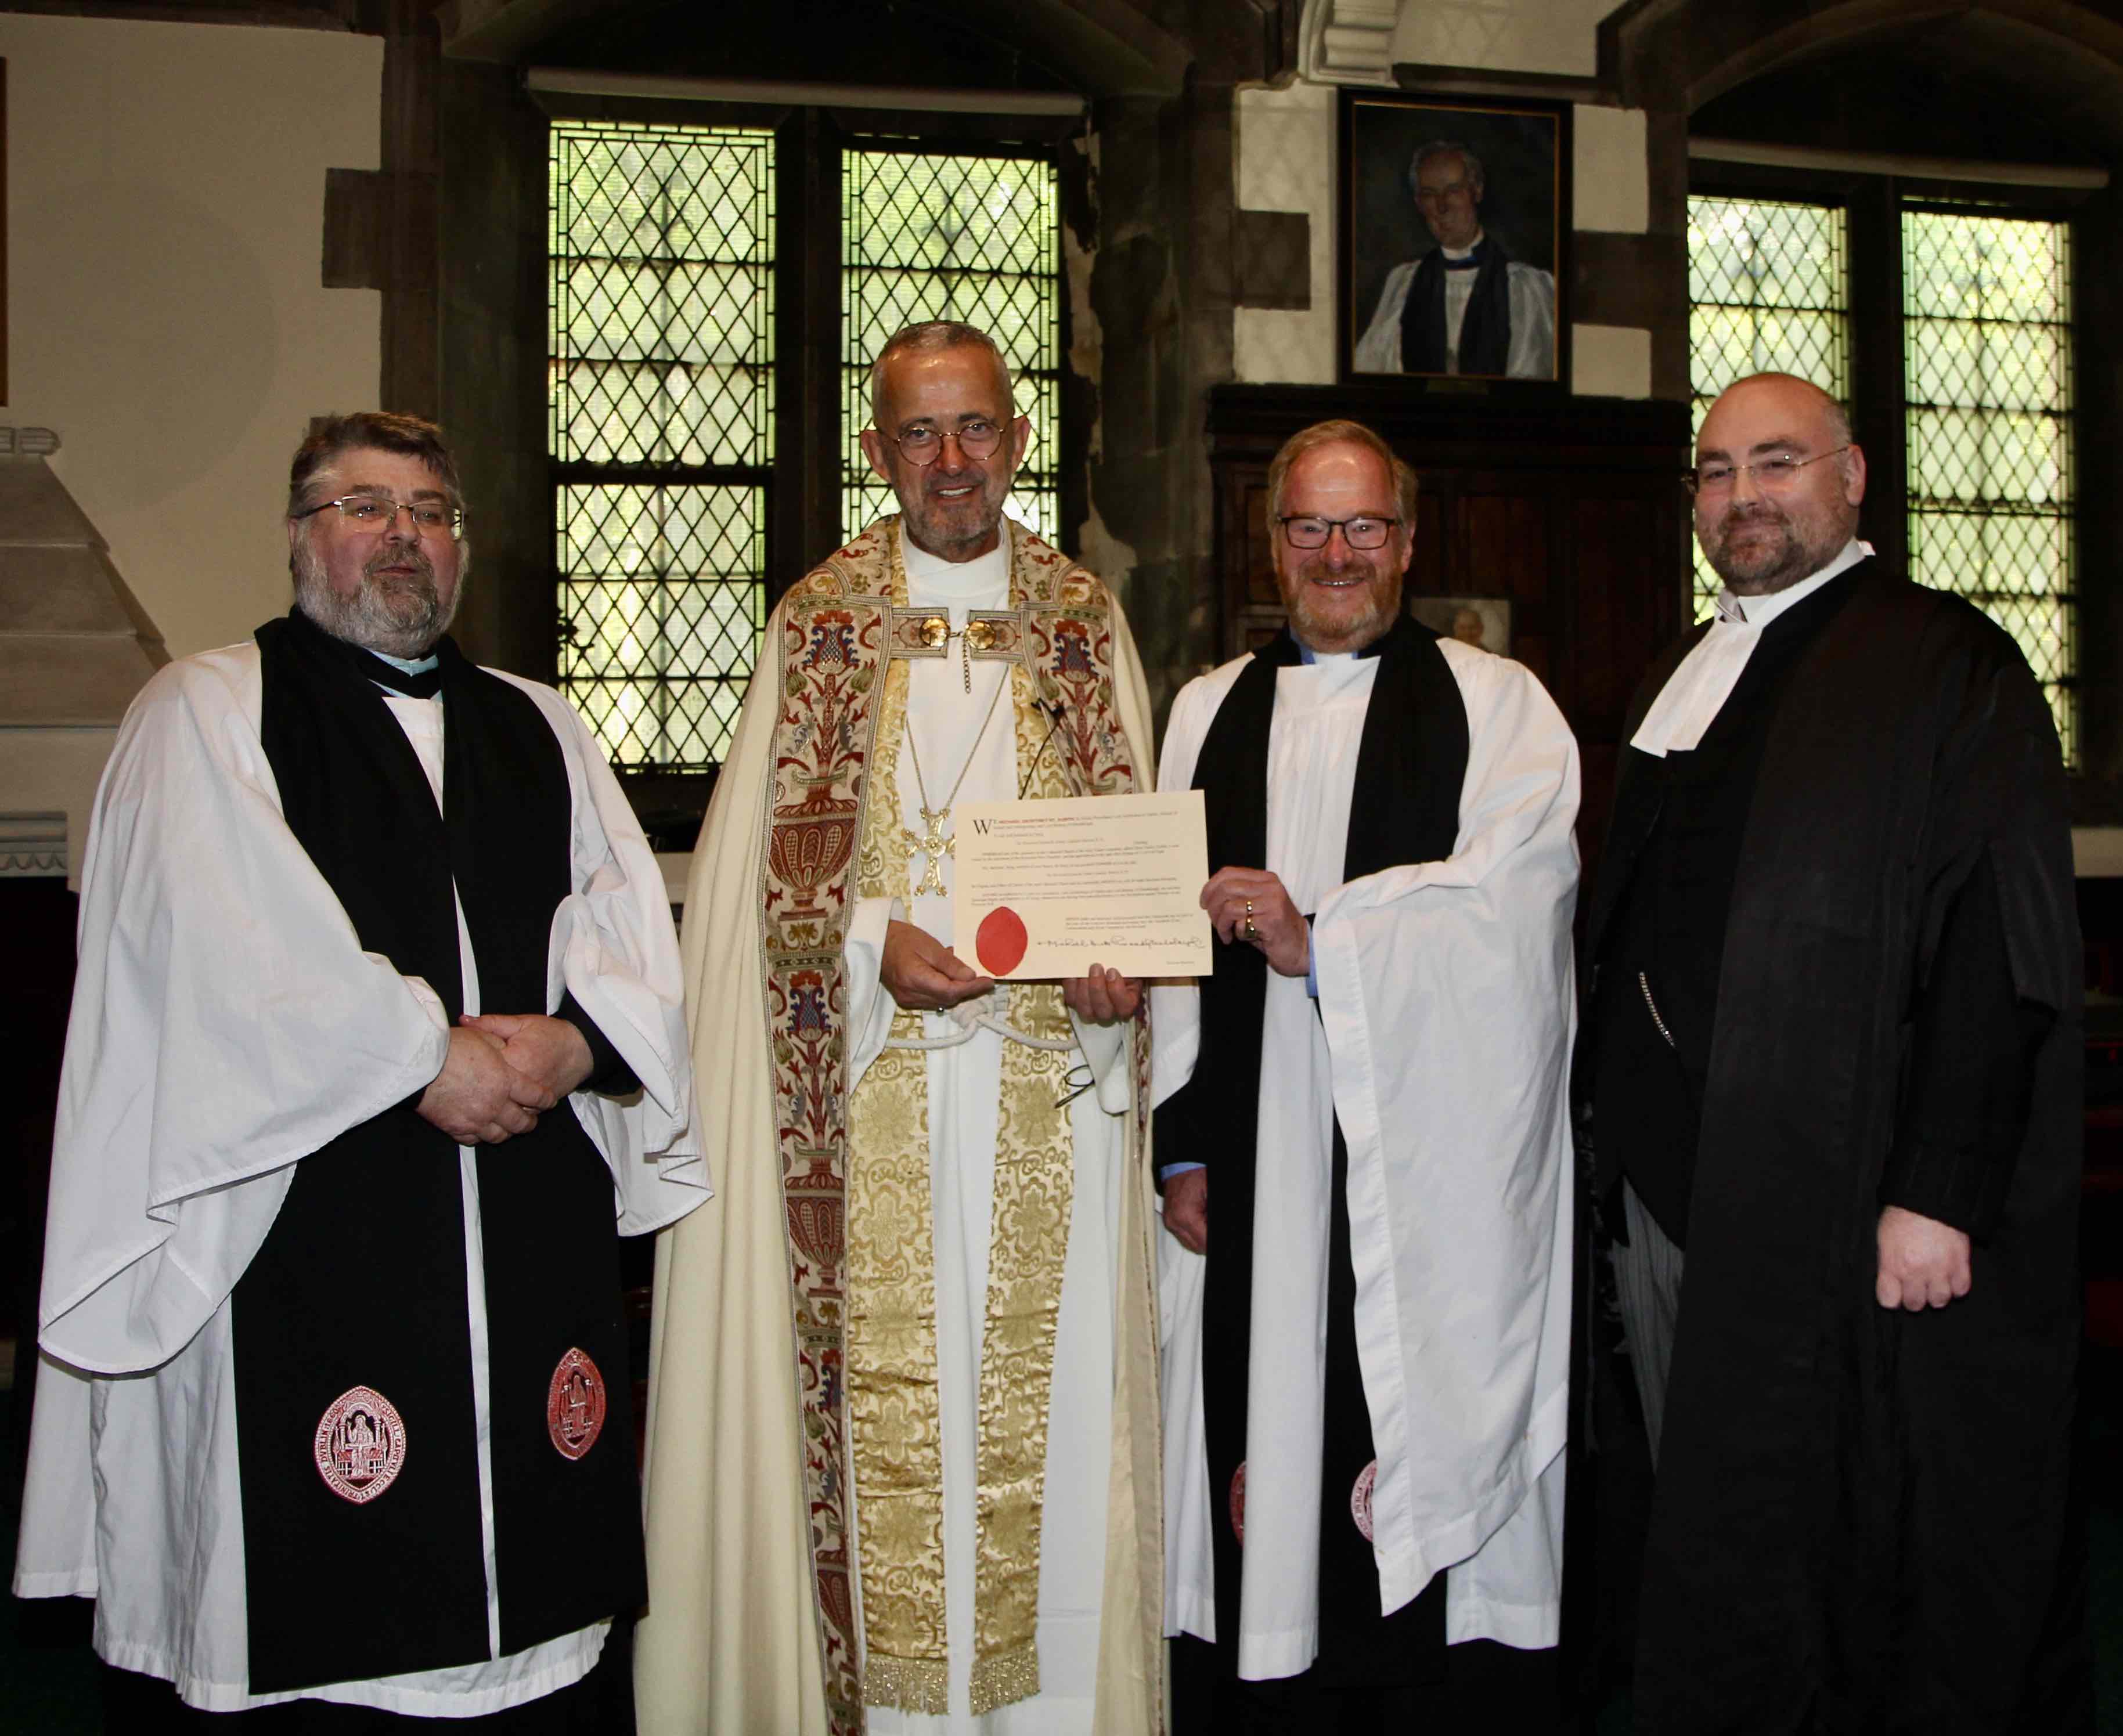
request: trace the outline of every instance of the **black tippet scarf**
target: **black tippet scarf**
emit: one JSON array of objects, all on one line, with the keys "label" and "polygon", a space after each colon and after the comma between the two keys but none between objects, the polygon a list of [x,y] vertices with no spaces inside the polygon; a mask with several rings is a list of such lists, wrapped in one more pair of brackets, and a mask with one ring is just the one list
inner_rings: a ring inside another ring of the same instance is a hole
[{"label": "black tippet scarf", "polygon": [[[1469,255],[1479,262],[1472,292],[1464,316],[1457,351],[1457,373],[1502,377],[1507,373],[1510,339],[1509,256],[1498,242],[1485,236]],[[1401,315],[1402,370],[1411,372],[1443,373],[1449,372],[1445,293],[1448,269],[1441,248],[1433,248],[1418,264]]]},{"label": "black tippet scarf", "polygon": [[[481,1661],[490,1657],[462,1186],[456,1146],[407,1102],[387,1109],[301,1159],[274,1226],[233,1291],[232,1331],[247,1586],[251,1692],[261,1693]],[[403,685],[396,671],[295,613],[258,629],[263,685],[261,733],[287,824],[331,887],[365,948],[429,983],[454,1019],[463,1005],[454,892],[460,896],[487,1010],[543,1013],[552,915],[569,891],[570,796],[559,742],[528,695],[468,663],[448,638],[437,645],[445,725],[443,810],[374,681]],[[565,1105],[478,1160],[500,1652],[508,1654],[640,1603],[644,1596],[612,1178]],[[365,1504],[342,1500],[319,1475],[314,1439],[326,1408],[357,1385],[375,1389],[399,1411],[407,1447],[398,1480]],[[548,1397],[555,1371],[569,1349],[586,1351],[607,1383],[604,1431],[579,1459],[563,1456],[548,1429]],[[291,1076],[330,1065],[294,1055]]]},{"label": "black tippet scarf", "polygon": [[[1201,983],[1201,1045],[1192,1080],[1157,1110],[1155,1145],[1161,1162],[1202,1161],[1212,1178],[1212,1237],[1206,1275],[1203,1386],[1213,1524],[1218,1649],[1226,1667],[1235,1666],[1240,1626],[1240,1542],[1232,1525],[1231,1486],[1245,1453],[1254,1238],[1255,1167],[1268,962],[1257,948],[1241,942],[1217,945],[1215,974]],[[1404,616],[1377,645],[1380,662],[1364,721],[1354,778],[1343,877],[1348,881],[1396,865],[1444,859],[1454,847],[1469,746],[1465,705],[1435,633]],[[1349,1270],[1345,1148],[1337,1125],[1330,1237],[1326,1476],[1323,1487],[1321,1673],[1331,1673],[1342,1650],[1387,1680],[1404,1679],[1421,1661],[1385,1654],[1409,1648],[1370,1645],[1379,1623],[1375,1567],[1347,1512],[1352,1481],[1373,1456],[1353,1339],[1354,1280]],[[1255,657],[1227,693],[1202,744],[1193,784],[1206,794],[1210,868],[1264,866],[1268,744],[1279,671],[1302,661],[1299,644],[1286,633]],[[1442,1646],[1441,1595],[1418,1602]],[[1414,1626],[1417,1605],[1396,1616]]]}]

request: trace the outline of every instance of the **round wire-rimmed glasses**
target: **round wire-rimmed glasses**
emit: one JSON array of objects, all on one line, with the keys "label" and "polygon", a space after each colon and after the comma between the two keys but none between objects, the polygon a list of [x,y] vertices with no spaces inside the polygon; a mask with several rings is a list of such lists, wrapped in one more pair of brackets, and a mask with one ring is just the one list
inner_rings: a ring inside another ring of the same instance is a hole
[{"label": "round wire-rimmed glasses", "polygon": [[882,438],[893,443],[909,463],[924,468],[937,461],[945,438],[955,439],[965,459],[978,461],[991,456],[1001,444],[1006,425],[983,418],[971,419],[954,428],[940,429],[921,423],[897,434],[876,429]]}]

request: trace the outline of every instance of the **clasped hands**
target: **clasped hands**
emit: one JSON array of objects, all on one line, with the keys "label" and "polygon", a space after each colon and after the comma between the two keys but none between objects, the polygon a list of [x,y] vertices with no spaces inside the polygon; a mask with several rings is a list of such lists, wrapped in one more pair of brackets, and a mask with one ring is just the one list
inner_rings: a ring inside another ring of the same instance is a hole
[{"label": "clasped hands", "polygon": [[554,1108],[588,1078],[593,1062],[587,1041],[573,1022],[545,1015],[466,1014],[452,1031],[443,1068],[427,1088],[416,1107],[419,1115],[462,1144],[497,1144],[531,1130],[541,1112]]},{"label": "clasped hands", "polygon": [[[897,1004],[906,1010],[944,1010],[993,990],[994,980],[977,973],[935,938],[914,924],[897,919],[888,924],[880,967],[881,980]],[[1094,964],[1085,976],[1062,981],[1063,999],[1071,1012],[1088,1025],[1113,1025],[1134,1018],[1142,1005],[1142,982]]]}]

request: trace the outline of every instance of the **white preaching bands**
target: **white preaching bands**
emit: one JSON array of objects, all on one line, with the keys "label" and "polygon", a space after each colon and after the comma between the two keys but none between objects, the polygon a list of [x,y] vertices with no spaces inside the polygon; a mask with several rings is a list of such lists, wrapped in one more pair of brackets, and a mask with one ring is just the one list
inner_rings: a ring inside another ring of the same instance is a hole
[{"label": "white preaching bands", "polygon": [[1663,758],[1670,752],[1694,751],[1735,688],[1764,629],[1779,615],[1874,552],[1870,544],[1853,539],[1835,559],[1808,578],[1771,595],[1741,597],[1722,590],[1716,602],[1717,618],[1702,639],[1690,650],[1655,700],[1630,743],[1634,749]]}]

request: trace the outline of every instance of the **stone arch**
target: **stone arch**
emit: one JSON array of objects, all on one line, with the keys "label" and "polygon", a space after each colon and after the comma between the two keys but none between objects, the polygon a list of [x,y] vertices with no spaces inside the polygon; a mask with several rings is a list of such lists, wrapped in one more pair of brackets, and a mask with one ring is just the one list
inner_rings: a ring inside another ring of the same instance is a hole
[{"label": "stone arch", "polygon": [[[1083,93],[1094,97],[1126,96],[1169,96],[1179,91],[1193,56],[1189,49],[1133,0],[1017,0],[982,16],[980,31],[990,40],[1022,52]],[[449,58],[507,63],[531,63],[549,43],[588,21],[611,29],[638,16],[644,30],[667,28],[671,0],[448,0],[438,12],[443,53]]]},{"label": "stone arch", "polygon": [[1924,30],[1929,46],[1989,78],[2040,92],[2046,103],[2064,105],[2066,122],[2093,143],[2123,147],[2123,24],[2074,0],[1842,0],[1799,11],[1783,0],[1630,0],[1605,19],[1600,28],[1601,77],[1631,106],[1687,115],[1736,86],[1823,55],[1846,54],[1871,41]]}]

